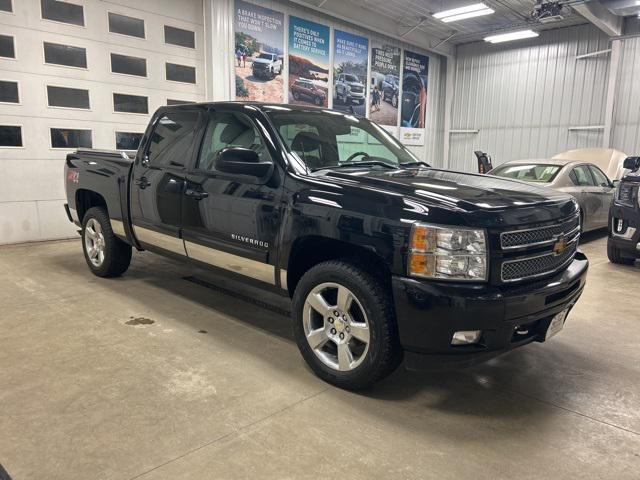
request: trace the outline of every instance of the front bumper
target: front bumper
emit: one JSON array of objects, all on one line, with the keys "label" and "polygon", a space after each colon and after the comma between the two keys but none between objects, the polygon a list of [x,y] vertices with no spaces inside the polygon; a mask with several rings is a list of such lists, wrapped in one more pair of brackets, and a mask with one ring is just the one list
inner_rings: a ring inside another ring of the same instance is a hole
[{"label": "front bumper", "polygon": [[[407,369],[421,370],[451,366],[464,366],[481,362],[517,347],[536,341],[543,341],[546,330],[553,316],[567,309],[571,309],[582,293],[585,283],[589,260],[579,251],[568,268],[554,276],[543,280],[514,286],[494,286],[422,281],[407,277],[393,276],[392,281],[394,298],[400,341],[405,351],[405,365]],[[474,345],[452,346],[451,341],[455,331],[483,330],[480,342]],[[516,333],[516,329],[529,332],[525,334]]]}]

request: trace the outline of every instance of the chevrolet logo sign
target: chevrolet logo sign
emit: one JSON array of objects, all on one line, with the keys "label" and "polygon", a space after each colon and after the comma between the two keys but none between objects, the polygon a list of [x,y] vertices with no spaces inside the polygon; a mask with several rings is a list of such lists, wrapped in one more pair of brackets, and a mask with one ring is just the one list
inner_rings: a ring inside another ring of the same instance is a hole
[{"label": "chevrolet logo sign", "polygon": [[567,240],[564,236],[557,239],[553,246],[553,251],[556,256],[561,254],[566,250],[567,246]]}]

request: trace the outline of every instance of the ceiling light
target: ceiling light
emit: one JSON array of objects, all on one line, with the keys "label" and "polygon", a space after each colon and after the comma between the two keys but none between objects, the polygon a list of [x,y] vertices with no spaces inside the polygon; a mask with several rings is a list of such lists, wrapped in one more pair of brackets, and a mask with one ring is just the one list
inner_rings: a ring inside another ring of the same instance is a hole
[{"label": "ceiling light", "polygon": [[484,38],[485,41],[492,43],[498,43],[516,40],[528,38],[538,37],[540,34],[531,30],[522,30],[508,33],[489,36]]},{"label": "ceiling light", "polygon": [[447,23],[465,19],[494,13],[494,10],[488,7],[483,3],[478,3],[463,7],[447,10],[433,14],[433,17]]}]

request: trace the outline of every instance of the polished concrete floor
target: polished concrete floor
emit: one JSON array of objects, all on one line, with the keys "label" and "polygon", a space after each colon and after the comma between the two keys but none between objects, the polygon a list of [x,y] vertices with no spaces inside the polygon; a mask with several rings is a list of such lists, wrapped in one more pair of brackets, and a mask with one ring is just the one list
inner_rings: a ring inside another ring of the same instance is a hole
[{"label": "polished concrete floor", "polygon": [[[606,261],[604,237],[591,234],[583,247],[592,262],[586,290],[562,333],[547,343],[530,345],[475,368],[434,374],[412,374],[401,369],[364,395],[341,391],[318,380],[303,363],[292,340],[287,318],[278,313],[286,302],[147,253],[135,255],[131,270],[121,279],[105,280],[92,276],[84,264],[79,240],[0,247],[0,465],[12,479],[299,479],[332,478],[355,479],[499,479],[640,479],[640,261],[633,267],[616,266]],[[193,275],[228,290],[241,292],[269,304],[266,309],[184,278]]]}]

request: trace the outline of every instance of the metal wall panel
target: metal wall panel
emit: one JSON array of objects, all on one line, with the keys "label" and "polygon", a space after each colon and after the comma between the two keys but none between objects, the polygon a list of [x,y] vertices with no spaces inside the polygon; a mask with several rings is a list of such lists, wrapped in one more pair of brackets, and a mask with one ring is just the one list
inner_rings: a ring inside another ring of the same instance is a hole
[{"label": "metal wall panel", "polygon": [[622,50],[620,66],[617,79],[616,98],[614,110],[613,135],[613,147],[618,149],[630,155],[640,155],[640,37],[622,40]]},{"label": "metal wall panel", "polygon": [[476,171],[477,165],[473,150],[484,150],[492,156],[494,165],[513,159],[526,158],[544,158],[567,149],[586,147],[601,147],[603,139],[603,130],[572,131],[570,127],[604,125],[604,118],[609,59],[607,54],[578,60],[575,56],[609,48],[608,38],[590,24],[544,32],[536,39],[496,45],[480,42],[458,46],[451,126],[451,130],[478,130],[478,133],[451,133],[449,164],[450,168],[465,171]]}]

